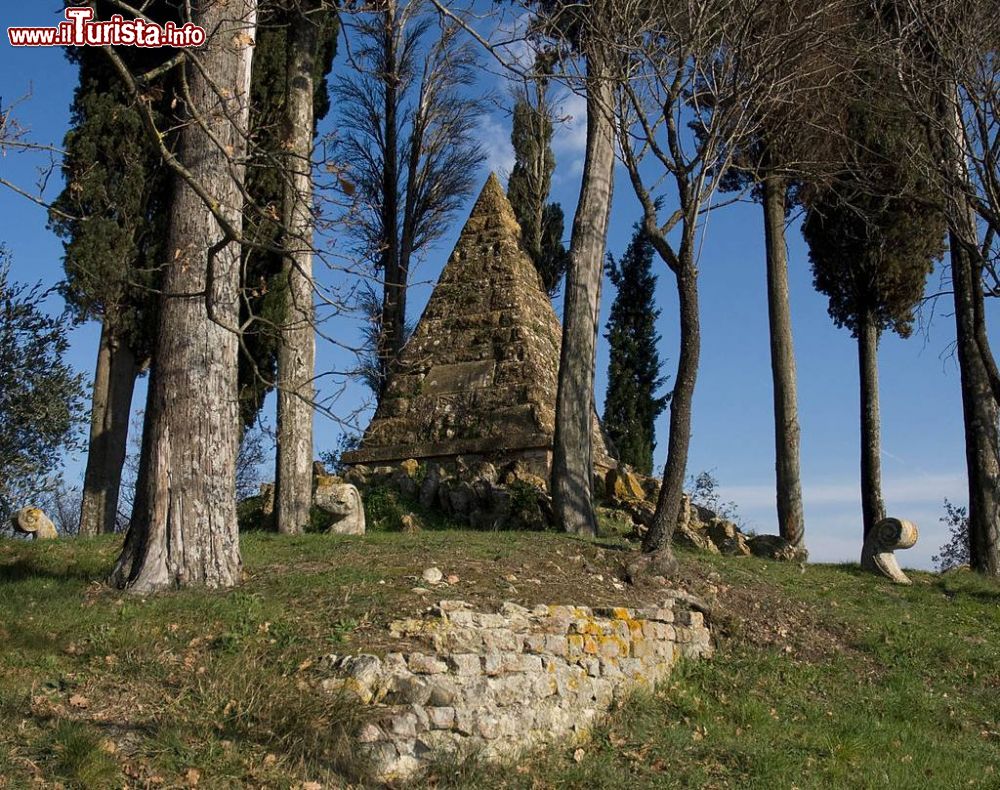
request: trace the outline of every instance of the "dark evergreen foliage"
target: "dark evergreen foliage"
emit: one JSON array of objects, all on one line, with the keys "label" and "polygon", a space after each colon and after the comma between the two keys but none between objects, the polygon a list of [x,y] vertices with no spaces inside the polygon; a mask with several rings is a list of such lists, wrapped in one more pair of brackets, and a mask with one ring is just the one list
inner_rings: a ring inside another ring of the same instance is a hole
[{"label": "dark evergreen foliage", "polygon": [[548,80],[544,71],[544,63],[539,62],[540,72],[534,79],[534,97],[529,99],[531,91],[527,86],[514,105],[511,139],[515,156],[515,161],[508,183],[508,196],[521,227],[523,243],[539,272],[546,290],[552,297],[557,293],[569,263],[569,255],[563,243],[564,217],[560,204],[547,202],[551,187],[551,177],[555,167],[555,160],[551,145],[553,130],[552,113],[546,98]]},{"label": "dark evergreen foliage", "polygon": [[660,338],[654,326],[660,312],[654,305],[654,293],[657,278],[652,272],[654,250],[647,236],[637,227],[627,250],[618,263],[609,253],[606,271],[617,292],[611,307],[606,336],[610,346],[610,363],[603,418],[605,430],[616,448],[619,459],[643,474],[652,474],[655,443],[655,420],[666,407],[670,397],[656,394],[667,379],[661,375],[661,364],[657,348]]},{"label": "dark evergreen foliage", "polygon": [[[271,250],[249,247],[244,249],[241,324],[246,326],[239,361],[240,413],[245,427],[254,423],[277,375],[277,357],[280,328],[285,319],[285,291],[282,272],[282,255],[277,251],[281,243],[282,196],[284,187],[282,142],[284,135],[282,127],[286,90],[286,45],[290,14],[302,13],[305,5],[279,0],[269,0],[260,4],[251,86],[250,130],[252,151],[246,174],[246,188],[253,202],[244,215],[244,231],[248,239]],[[311,14],[316,24],[321,26],[320,51],[316,61],[314,108],[314,127],[331,109],[327,79],[336,52],[340,21],[334,10],[323,7]]]},{"label": "dark evergreen foliage", "polygon": [[875,102],[859,98],[846,111],[844,171],[824,184],[810,186],[804,192],[808,208],[802,231],[808,244],[816,289],[829,296],[829,313],[834,322],[857,336],[860,321],[869,315],[880,333],[888,329],[906,338],[911,334],[915,308],[924,293],[925,280],[944,251],[945,223],[939,196],[923,174],[907,165],[906,148],[918,134],[910,121]]},{"label": "dark evergreen foliage", "polygon": [[[64,241],[65,281],[60,288],[76,321],[103,319],[116,340],[127,344],[139,359],[149,359],[155,330],[158,272],[164,254],[163,243],[166,233],[166,207],[171,193],[169,173],[155,145],[149,141],[141,115],[106,55],[97,49],[84,47],[68,51],[68,58],[79,66],[79,80],[71,111],[71,127],[64,140],[65,155],[62,168],[66,186],[54,202],[49,225]],[[169,73],[146,87],[159,128],[170,128],[168,117],[173,99],[173,76]],[[121,46],[118,53],[129,68],[140,74],[172,56],[173,52]],[[160,0],[149,5],[146,14],[156,21],[178,20],[177,3]],[[98,17],[107,18],[115,11],[109,3],[97,3]]]}]

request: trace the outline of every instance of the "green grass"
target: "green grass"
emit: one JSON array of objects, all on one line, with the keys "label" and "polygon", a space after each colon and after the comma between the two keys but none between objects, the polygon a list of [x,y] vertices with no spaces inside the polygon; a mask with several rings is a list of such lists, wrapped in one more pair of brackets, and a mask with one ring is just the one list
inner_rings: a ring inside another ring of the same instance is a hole
[{"label": "green grass", "polygon": [[[323,654],[388,650],[387,622],[419,611],[438,597],[462,597],[484,607],[504,599],[526,602],[631,603],[657,594],[652,581],[620,590],[609,585],[626,560],[620,539],[593,543],[550,533],[484,533],[430,530],[413,535],[377,531],[359,539],[312,535],[290,539],[260,532],[243,536],[246,582],[230,592],[187,591],[146,598],[120,594],[100,585],[118,551],[116,538],[43,543],[0,542],[0,787],[53,786],[88,788],[163,786],[238,787],[342,786],[362,769],[347,737],[363,712],[317,691]],[[506,766],[442,765],[417,785],[483,787],[1000,788],[1000,587],[967,573],[913,575],[913,587],[893,587],[847,566],[807,566],[682,554],[682,580],[690,590],[714,602],[718,643],[713,661],[681,666],[666,686],[616,712],[580,753],[568,745]],[[428,596],[418,590],[420,571],[432,563],[462,578],[455,588]]]},{"label": "green grass", "polygon": [[[437,778],[442,786],[539,787],[923,788],[1000,787],[1000,587],[967,573],[941,576],[913,572],[914,587],[891,587],[849,566],[810,566],[804,574],[797,567],[757,561],[699,557],[691,570],[717,574],[724,633],[713,661],[683,665],[667,686],[617,712],[579,756],[572,747],[539,755],[526,767],[472,765],[442,769]],[[726,588],[750,590],[734,607]]]}]

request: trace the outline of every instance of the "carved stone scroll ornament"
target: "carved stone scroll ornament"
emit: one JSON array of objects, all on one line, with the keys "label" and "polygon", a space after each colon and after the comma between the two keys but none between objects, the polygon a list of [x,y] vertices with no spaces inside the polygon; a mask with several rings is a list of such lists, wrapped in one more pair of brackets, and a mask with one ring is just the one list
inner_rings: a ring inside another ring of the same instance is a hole
[{"label": "carved stone scroll ornament", "polygon": [[27,507],[16,512],[11,518],[11,524],[16,531],[22,534],[31,534],[34,540],[44,540],[55,539],[59,536],[53,523],[41,509],[31,507]]},{"label": "carved stone scroll ornament", "polygon": [[898,584],[912,584],[911,580],[902,571],[894,554],[895,550],[911,548],[918,540],[918,528],[913,522],[895,518],[885,518],[877,523],[870,532],[864,544],[861,559],[861,568],[883,576]]}]

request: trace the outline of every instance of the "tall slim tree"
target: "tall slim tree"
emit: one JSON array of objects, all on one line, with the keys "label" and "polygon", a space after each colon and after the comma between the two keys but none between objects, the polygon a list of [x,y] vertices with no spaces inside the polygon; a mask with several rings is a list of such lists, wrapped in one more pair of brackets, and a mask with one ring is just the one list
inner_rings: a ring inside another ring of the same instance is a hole
[{"label": "tall slim tree", "polygon": [[617,292],[611,307],[606,337],[609,342],[610,362],[602,425],[618,451],[618,458],[646,476],[652,473],[655,442],[655,420],[666,407],[669,397],[656,394],[666,379],[661,374],[661,364],[657,348],[660,338],[654,326],[661,312],[655,307],[654,294],[657,278],[652,272],[654,252],[652,245],[641,228],[637,227],[627,250],[618,263],[608,254],[607,273]]},{"label": "tall slim tree", "polygon": [[380,304],[375,304],[375,360],[371,377],[380,397],[389,369],[407,339],[407,296],[411,267],[421,251],[445,234],[451,217],[461,208],[478,182],[476,171],[485,157],[476,137],[482,102],[471,89],[477,78],[477,60],[459,25],[437,20],[424,0],[388,0],[375,11],[356,14],[346,26],[352,40],[354,73],[339,78],[333,91],[339,102],[343,179],[354,184],[357,210],[346,219],[345,228],[354,237],[359,253],[371,262],[381,281]]},{"label": "tall slim tree", "polygon": [[[698,277],[698,244],[713,194],[728,169],[734,152],[755,135],[767,100],[783,89],[781,64],[788,55],[790,35],[777,25],[768,25],[761,7],[719,0],[694,6],[662,2],[649,5],[630,66],[630,77],[619,93],[619,143],[632,186],[643,210],[643,228],[659,256],[674,277],[679,303],[680,348],[671,400],[667,461],[655,515],[642,547],[667,572],[675,565],[670,543],[680,515],[691,434],[693,402],[700,358],[700,319]],[[670,185],[677,207],[662,211],[667,204],[653,196],[662,183]],[[795,35],[807,35],[808,27]],[[744,56],[753,48],[753,57]]]},{"label": "tall slim tree", "polygon": [[325,118],[330,108],[328,77],[337,48],[339,29],[338,17],[328,0],[311,4],[288,0],[269,0],[260,3],[258,34],[255,45],[250,108],[251,147],[245,186],[250,197],[244,217],[245,235],[252,243],[243,249],[243,283],[240,322],[244,328],[241,346],[239,380],[241,419],[247,429],[257,420],[266,396],[274,387],[278,373],[278,350],[282,328],[287,317],[288,290],[285,286],[283,259],[280,250],[284,225],[284,194],[287,183],[286,121],[289,42],[293,24],[299,19],[310,18],[317,34],[317,47],[311,79],[314,85],[313,127]]},{"label": "tall slim tree", "polygon": [[[180,64],[184,77],[178,109],[183,113],[177,158],[169,160],[175,175],[171,202],[159,326],[146,420],[138,509],[112,577],[113,584],[141,592],[191,585],[226,587],[239,583],[241,569],[236,512],[235,476],[239,431],[237,378],[239,301],[244,165],[247,145],[249,94],[257,7],[255,0],[223,0],[193,7],[191,21],[210,33],[196,66],[190,58]],[[124,80],[128,72],[117,63]]]},{"label": "tall slim tree", "polygon": [[987,331],[984,290],[992,295],[1000,292],[996,263],[1000,254],[1000,152],[1000,96],[995,88],[1000,80],[1000,61],[997,57],[1000,23],[994,3],[984,0],[938,0],[926,3],[886,0],[877,5],[888,44],[877,51],[887,58],[899,99],[919,117],[926,136],[916,150],[918,162],[927,176],[935,178],[944,197],[948,223],[949,253],[964,420],[969,497],[968,524],[971,567],[982,574],[1000,577],[1000,373]]},{"label": "tall slim tree", "polygon": [[258,245],[244,248],[241,324],[244,328],[240,358],[240,394],[242,423],[247,429],[256,420],[265,396],[276,384],[278,388],[275,478],[276,484],[275,526],[282,533],[298,533],[308,523],[311,500],[315,338],[312,271],[313,199],[312,151],[316,127],[330,109],[327,78],[335,55],[339,26],[335,8],[326,0],[269,0],[261,5],[251,87],[251,132],[253,147],[247,178],[247,192],[254,199],[245,212],[246,235]]},{"label": "tall slim tree", "polygon": [[612,200],[615,160],[614,111],[615,86],[621,78],[618,38],[627,28],[632,8],[606,0],[579,3],[547,0],[532,4],[537,16],[535,26],[539,34],[560,44],[565,53],[565,67],[582,60],[582,74],[573,75],[567,67],[566,72],[585,93],[587,126],[583,173],[571,237],[570,261],[567,269],[550,488],[557,520],[566,532],[584,535],[597,535],[597,525],[593,502],[593,430],[595,358],[605,249]]},{"label": "tall slim tree", "polygon": [[543,285],[551,297],[557,293],[568,264],[568,254],[563,243],[564,217],[561,205],[548,201],[555,161],[551,146],[553,131],[553,112],[548,100],[551,56],[541,55],[535,61],[535,74],[529,75],[518,92],[514,107],[511,138],[515,159],[508,183],[508,197],[521,227],[523,243],[542,279]]},{"label": "tall slim tree", "polygon": [[775,438],[776,501],[778,517],[779,534],[795,547],[804,547],[805,528],[800,475],[800,432],[798,416],[796,368],[794,350],[788,278],[788,257],[785,230],[789,188],[788,181],[778,171],[765,174],[761,182],[765,235],[765,250]]},{"label": "tall slim tree", "polygon": [[286,167],[283,195],[283,285],[286,290],[286,315],[279,340],[277,366],[279,387],[277,418],[277,450],[275,508],[276,525],[280,533],[293,534],[302,532],[309,523],[312,498],[315,341],[316,335],[313,284],[313,187],[312,158],[315,129],[315,79],[317,64],[324,52],[324,37],[331,26],[330,13],[320,0],[312,0],[295,9],[289,21],[283,133]]},{"label": "tall slim tree", "polygon": [[[123,85],[117,83],[112,65],[100,50],[83,48],[69,51],[70,60],[79,66],[79,83],[75,91],[70,130],[64,142],[63,174],[67,184],[50,211],[50,227],[64,239],[64,295],[76,321],[101,320],[101,335],[92,392],[91,423],[80,518],[80,535],[92,535],[116,529],[121,470],[125,457],[132,397],[137,376],[149,361],[156,316],[155,286],[163,248],[168,177],[157,147],[144,135],[141,114]],[[119,56],[138,71],[150,68],[164,55],[135,47],[120,47]],[[150,91],[152,110],[161,118],[171,75],[156,79]],[[176,9],[157,1],[146,12],[159,21],[176,18]],[[109,3],[98,3],[98,12],[107,17],[112,11]]]},{"label": "tall slim tree", "polygon": [[856,97],[845,113],[847,124],[842,138],[847,146],[840,173],[829,184],[808,189],[807,214],[801,231],[808,241],[816,288],[829,297],[829,312],[836,325],[847,328],[858,341],[861,417],[861,484],[864,537],[885,514],[881,482],[881,453],[877,355],[880,336],[888,329],[906,338],[912,330],[913,312],[923,294],[926,279],[943,250],[945,227],[940,198],[916,169],[909,167],[903,148],[916,132],[913,123],[893,112],[859,85],[852,93]]}]

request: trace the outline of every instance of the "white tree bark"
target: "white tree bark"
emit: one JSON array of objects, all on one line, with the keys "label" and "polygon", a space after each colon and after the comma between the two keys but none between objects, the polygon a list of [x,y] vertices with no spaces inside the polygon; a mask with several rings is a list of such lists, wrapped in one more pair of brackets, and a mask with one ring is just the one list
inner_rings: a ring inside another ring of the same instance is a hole
[{"label": "white tree bark", "polygon": [[241,572],[235,491],[235,476],[239,428],[237,392],[238,313],[240,249],[223,229],[213,210],[234,229],[242,228],[243,178],[253,37],[256,25],[256,0],[206,0],[193,5],[192,21],[210,33],[205,47],[197,53],[199,64],[185,63],[188,94],[184,99],[189,121],[180,132],[179,161],[212,200],[202,200],[186,179],[175,178],[155,363],[145,441],[148,450],[137,499],[145,505],[136,515],[111,582],[138,592],[195,585],[226,587],[239,583]]}]

